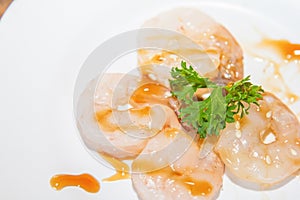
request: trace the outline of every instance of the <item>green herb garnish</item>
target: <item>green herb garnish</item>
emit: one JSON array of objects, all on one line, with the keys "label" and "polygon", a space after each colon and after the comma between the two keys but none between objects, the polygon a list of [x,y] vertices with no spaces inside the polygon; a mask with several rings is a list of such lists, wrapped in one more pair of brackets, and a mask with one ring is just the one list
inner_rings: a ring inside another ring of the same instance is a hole
[{"label": "green herb garnish", "polygon": [[[219,135],[220,131],[226,127],[226,122],[229,123],[235,122],[235,114],[240,118],[249,113],[250,105],[253,104],[259,106],[258,100],[262,99],[262,95],[264,91],[261,86],[253,85],[250,81],[250,76],[247,77],[234,83],[230,83],[225,86],[220,86],[206,78],[199,75],[191,66],[187,67],[185,62],[181,62],[181,68],[176,67],[172,68],[171,72],[172,80],[169,80],[172,92],[172,93],[182,104],[179,116],[183,122],[188,124],[197,130],[201,138],[205,138],[207,134],[212,135],[212,134]],[[211,88],[211,93],[209,97],[202,101],[194,100],[194,95],[198,88]]]}]

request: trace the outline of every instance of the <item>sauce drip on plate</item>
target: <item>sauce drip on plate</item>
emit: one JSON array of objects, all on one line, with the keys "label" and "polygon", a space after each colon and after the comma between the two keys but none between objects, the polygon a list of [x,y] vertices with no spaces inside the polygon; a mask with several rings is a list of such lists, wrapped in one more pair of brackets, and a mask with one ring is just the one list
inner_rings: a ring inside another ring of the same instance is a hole
[{"label": "sauce drip on plate", "polygon": [[130,171],[129,166],[125,163],[117,159],[107,155],[101,154],[100,155],[101,157],[109,163],[115,168],[116,172],[115,174],[107,178],[104,178],[103,181],[116,181],[125,179],[129,179],[130,177]]},{"label": "sauce drip on plate", "polygon": [[100,185],[98,181],[92,176],[88,174],[73,175],[65,174],[60,174],[52,177],[50,181],[50,184],[54,189],[59,190],[60,190],[66,187],[71,186],[79,187],[83,189],[88,192],[93,193],[97,193],[100,189]]},{"label": "sauce drip on plate", "polygon": [[254,53],[253,55],[260,64],[264,63],[265,65],[264,69],[265,77],[264,87],[268,90],[272,91],[282,99],[287,104],[291,105],[300,100],[298,93],[291,89],[290,84],[286,81],[291,81],[285,77],[283,73],[287,70],[291,70],[298,74],[297,67],[300,71],[298,64],[300,64],[300,44],[291,43],[287,40],[280,40],[268,38],[263,38],[258,44],[257,48],[261,48],[275,51],[279,55],[281,59],[278,60],[268,56],[267,57]]},{"label": "sauce drip on plate", "polygon": [[262,41],[262,45],[272,47],[276,49],[280,53],[283,58],[284,59],[288,61],[296,60],[300,60],[300,44],[298,44],[292,43],[287,40],[279,40],[269,39],[265,39]]}]

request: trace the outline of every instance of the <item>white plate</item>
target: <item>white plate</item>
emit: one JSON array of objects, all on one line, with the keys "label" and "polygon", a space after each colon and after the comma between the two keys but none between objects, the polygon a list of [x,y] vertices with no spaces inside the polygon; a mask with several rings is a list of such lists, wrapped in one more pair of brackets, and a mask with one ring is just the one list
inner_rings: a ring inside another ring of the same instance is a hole
[{"label": "white plate", "polygon": [[[148,0],[140,1],[121,1],[111,0],[103,2],[90,0],[82,1],[67,0],[61,1],[30,0],[26,1],[14,1],[0,22],[0,92],[1,96],[0,117],[1,121],[0,130],[1,137],[0,144],[0,192],[0,199],[99,199],[137,199],[129,180],[109,183],[101,183],[101,192],[94,194],[89,194],[78,188],[67,188],[59,192],[53,190],[49,184],[50,177],[58,173],[72,173],[76,174],[86,172],[92,174],[99,180],[113,173],[113,171],[101,165],[89,155],[82,145],[78,136],[73,117],[73,109],[72,99],[73,89],[77,74],[82,64],[92,50],[111,36],[138,27],[143,21],[159,12],[178,5],[191,5],[196,6],[222,23],[232,32],[244,48],[250,47],[253,42],[258,41],[261,34],[274,38],[283,38],[299,43],[300,28],[296,23],[300,16],[300,2],[295,0],[283,1],[248,1],[243,3],[238,0],[208,3],[199,0],[191,1],[152,1]],[[224,186],[218,199],[264,199],[294,199],[300,195],[300,178],[297,177],[283,187],[272,191],[262,192],[247,190],[233,183],[225,177]],[[246,67],[252,61],[246,57]]]}]

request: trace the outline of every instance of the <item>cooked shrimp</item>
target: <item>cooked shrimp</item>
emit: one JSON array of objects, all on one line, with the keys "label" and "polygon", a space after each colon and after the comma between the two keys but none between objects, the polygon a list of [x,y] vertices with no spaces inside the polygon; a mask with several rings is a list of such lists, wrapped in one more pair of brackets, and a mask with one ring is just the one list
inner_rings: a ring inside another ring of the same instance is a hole
[{"label": "cooked shrimp", "polygon": [[[105,74],[102,78],[95,92],[87,88],[80,98],[80,102],[78,126],[82,137],[87,147],[97,152],[121,159],[132,158],[138,155],[143,149],[147,143],[148,139],[156,134],[163,129],[164,125],[168,119],[167,112],[164,108],[158,105],[143,105],[139,106],[135,105],[131,97],[139,87],[139,80],[136,76],[117,74]],[[95,80],[90,84],[96,84]]]},{"label": "cooked shrimp", "polygon": [[[138,195],[139,199],[144,200],[151,200],[155,199],[160,200],[199,199],[201,200],[214,199],[218,196],[222,183],[222,178],[224,171],[224,165],[218,156],[213,152],[208,153],[205,157],[200,157],[200,153],[199,146],[192,139],[192,138],[180,129],[173,129],[169,130],[169,129],[163,131],[150,140],[143,152],[133,161],[132,170],[133,168],[132,180],[133,186]],[[172,132],[172,138],[168,132]]]},{"label": "cooked shrimp", "polygon": [[300,168],[300,125],[296,116],[280,100],[270,93],[265,93],[260,103],[260,107],[255,106],[251,106],[249,114],[236,123],[229,124],[222,132],[215,149],[218,152],[226,167],[234,175],[244,181],[260,185],[264,187],[272,186],[284,180],[295,172]]},{"label": "cooked shrimp", "polygon": [[142,27],[153,28],[161,28],[176,31],[189,38],[198,45],[202,51],[194,49],[187,48],[180,38],[165,38],[168,42],[165,49],[170,49],[175,52],[169,52],[161,50],[153,50],[143,49],[139,51],[139,63],[142,67],[141,71],[146,76],[150,74],[151,79],[155,74],[155,79],[162,82],[169,79],[168,78],[169,73],[165,73],[170,69],[157,67],[157,65],[161,66],[163,65],[171,67],[180,65],[182,58],[176,54],[183,55],[188,59],[187,62],[192,62],[198,72],[217,81],[225,81],[223,82],[237,81],[243,77],[243,60],[242,49],[228,30],[220,24],[215,21],[210,17],[198,10],[193,8],[178,8],[160,14],[144,23]]}]

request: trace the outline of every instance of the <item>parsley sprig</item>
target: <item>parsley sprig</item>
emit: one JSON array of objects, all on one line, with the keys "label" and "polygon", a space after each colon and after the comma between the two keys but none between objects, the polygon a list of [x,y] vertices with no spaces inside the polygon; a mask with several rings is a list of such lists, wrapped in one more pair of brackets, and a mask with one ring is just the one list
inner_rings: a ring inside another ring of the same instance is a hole
[{"label": "parsley sprig", "polygon": [[[234,83],[230,83],[225,86],[218,85],[205,77],[201,77],[191,66],[187,67],[185,62],[181,62],[181,68],[175,67],[171,69],[171,75],[173,79],[169,80],[172,92],[172,93],[182,104],[179,116],[183,122],[192,126],[199,134],[201,138],[205,138],[207,135],[213,135],[211,134],[219,135],[220,131],[226,127],[226,122],[229,123],[235,122],[235,114],[240,118],[249,113],[250,105],[253,104],[259,106],[258,100],[262,99],[262,95],[264,91],[261,86],[253,85],[250,81],[250,76],[247,77]],[[210,96],[204,100],[200,101],[194,100],[194,95],[198,88],[210,88],[211,92]]]}]

